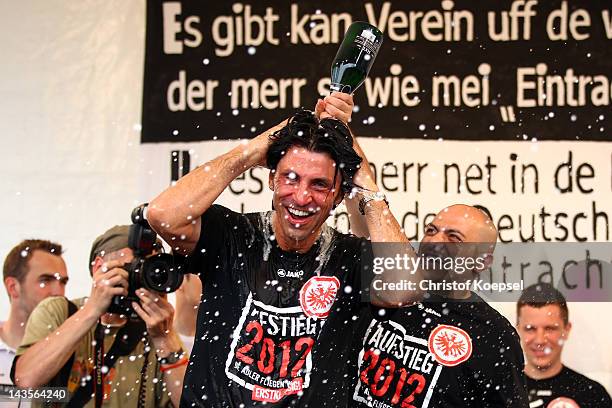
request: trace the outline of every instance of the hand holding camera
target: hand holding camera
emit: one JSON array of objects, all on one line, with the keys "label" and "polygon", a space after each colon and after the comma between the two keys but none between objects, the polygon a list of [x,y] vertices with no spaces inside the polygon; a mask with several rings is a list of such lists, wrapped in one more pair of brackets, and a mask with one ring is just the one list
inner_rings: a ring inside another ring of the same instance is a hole
[{"label": "hand holding camera", "polygon": [[[107,305],[108,312],[126,316],[131,319],[139,319],[138,314],[134,311],[132,304],[141,300],[135,291],[143,288],[154,293],[168,293],[176,291],[183,281],[184,268],[183,257],[162,253],[163,249],[157,235],[151,228],[145,218],[146,204],[135,208],[132,213],[132,224],[129,230],[128,247],[116,263],[107,262],[107,273],[118,267],[125,272],[126,291],[112,297],[111,301]],[[110,277],[106,279],[110,282]],[[117,280],[112,281],[117,284]]]},{"label": "hand holding camera", "polygon": [[104,263],[93,275],[93,283],[91,293],[88,301],[85,307],[90,307],[97,316],[100,316],[106,312],[110,305],[112,300],[116,296],[127,296],[128,292],[128,272],[122,268],[125,263],[124,259],[115,259]]},{"label": "hand holding camera", "polygon": [[173,328],[174,308],[167,300],[165,296],[157,293],[151,292],[143,288],[135,290],[140,302],[132,302],[132,307],[139,317],[145,322],[148,334],[158,355],[164,356],[181,348],[181,343]]}]

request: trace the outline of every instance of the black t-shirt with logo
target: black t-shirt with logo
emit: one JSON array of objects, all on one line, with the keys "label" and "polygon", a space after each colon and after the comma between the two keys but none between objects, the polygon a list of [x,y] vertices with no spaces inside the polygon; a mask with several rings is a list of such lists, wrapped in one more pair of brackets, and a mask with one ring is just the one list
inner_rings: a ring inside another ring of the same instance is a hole
[{"label": "black t-shirt with logo", "polygon": [[319,376],[323,383],[335,384],[333,392],[308,400],[309,407],[413,407],[418,408],[479,407],[529,407],[523,371],[523,357],[517,333],[507,320],[476,295],[472,294],[471,298],[464,301],[446,299],[431,295],[427,301],[395,310],[376,310],[372,308],[362,308],[360,320],[360,334],[353,343],[352,352],[343,356],[337,367]]},{"label": "black t-shirt with logo", "polygon": [[[367,247],[365,240],[341,234],[326,226],[313,247],[305,254],[284,252],[277,246],[271,227],[271,213],[240,214],[215,204],[203,215],[200,239],[191,257],[190,270],[199,274],[203,284],[203,294],[198,313],[195,341],[186,374],[180,407],[246,407],[263,405],[271,407],[297,405],[301,397],[309,392],[315,364],[314,350],[321,347],[328,349],[334,345],[320,343],[319,335],[324,332],[334,332],[345,329],[327,324],[326,314],[350,314],[359,304],[359,288],[361,251]],[[306,307],[306,312],[302,309],[300,298]]]},{"label": "black t-shirt with logo", "polygon": [[612,401],[610,396],[602,385],[567,367],[563,366],[562,370],[555,376],[547,379],[537,380],[527,377],[528,392],[532,407],[553,408],[612,408]]}]

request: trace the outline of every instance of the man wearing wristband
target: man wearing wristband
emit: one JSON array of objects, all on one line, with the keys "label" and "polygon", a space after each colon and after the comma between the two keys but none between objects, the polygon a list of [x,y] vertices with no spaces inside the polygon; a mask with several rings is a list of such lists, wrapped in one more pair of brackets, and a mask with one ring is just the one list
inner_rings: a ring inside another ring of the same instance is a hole
[{"label": "man wearing wristband", "polygon": [[22,344],[18,350],[13,374],[16,385],[23,388],[35,388],[49,385],[67,387],[71,395],[71,406],[147,407],[178,406],[187,359],[178,336],[173,327],[174,311],[165,296],[142,289],[135,290],[140,302],[131,304],[141,321],[130,320],[107,311],[113,297],[127,294],[128,272],[122,267],[133,259],[133,252],[128,246],[129,226],[115,226],[95,240],[90,255],[90,269],[94,281],[89,299],[75,299],[76,309],[65,297],[51,297],[40,303],[31,315]]},{"label": "man wearing wristband", "polygon": [[[205,288],[199,310],[196,338],[185,380],[181,406],[188,407],[280,407],[300,405],[307,394],[328,392],[310,384],[321,384],[314,376],[316,366],[333,363],[317,356],[317,350],[335,350],[334,339],[351,332],[353,309],[359,305],[363,254],[367,250],[366,240],[339,233],[325,224],[332,210],[352,191],[354,175],[360,171],[361,158],[353,148],[352,136],[345,123],[351,115],[353,103],[350,95],[335,93],[317,105],[317,115],[306,111],[299,112],[289,120],[197,168],[161,194],[148,207],[147,220],[158,233],[184,253],[189,254],[193,270],[198,272]],[[273,193],[273,210],[268,212],[240,214],[213,203],[236,177],[258,164],[270,168],[269,186]],[[369,236],[404,236],[384,201],[365,203]]]}]

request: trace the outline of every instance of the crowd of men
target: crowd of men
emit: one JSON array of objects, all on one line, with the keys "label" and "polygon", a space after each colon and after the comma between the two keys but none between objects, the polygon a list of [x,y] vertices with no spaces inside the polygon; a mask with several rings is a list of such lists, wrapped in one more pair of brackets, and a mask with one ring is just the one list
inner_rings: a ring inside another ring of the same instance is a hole
[{"label": "crowd of men", "polygon": [[[354,106],[351,95],[335,93],[318,102],[314,112],[302,111],[249,141],[195,169],[150,202],[145,215],[151,226],[178,254],[186,256],[188,276],[177,294],[176,311],[164,294],[136,287],[137,301],[130,303],[137,318],[109,311],[113,299],[128,295],[130,276],[125,267],[135,256],[128,244],[128,226],[113,227],[94,240],[90,256],[91,290],[87,298],[67,300],[64,296],[68,275],[59,244],[31,239],[17,245],[4,260],[4,281],[11,304],[9,316],[0,328],[0,382],[28,389],[52,386],[67,388],[68,406],[283,407],[610,407],[612,403],[604,387],[561,364],[561,352],[572,328],[564,297],[553,286],[542,283],[526,289],[518,302],[516,328],[475,293],[462,289],[432,291],[391,289],[371,284],[375,278],[386,284],[401,281],[458,282],[478,277],[492,262],[497,235],[491,215],[482,207],[459,204],[444,207],[426,227],[417,251],[407,239],[374,180],[366,156],[347,126]],[[269,186],[273,193],[272,211],[242,215],[214,202],[235,178],[257,165],[270,168]],[[480,257],[484,262],[462,273],[440,267],[420,268],[409,273],[392,268],[374,277],[370,260],[391,248],[411,257]],[[342,234],[325,224],[329,215],[344,200],[351,215],[352,234]]]}]

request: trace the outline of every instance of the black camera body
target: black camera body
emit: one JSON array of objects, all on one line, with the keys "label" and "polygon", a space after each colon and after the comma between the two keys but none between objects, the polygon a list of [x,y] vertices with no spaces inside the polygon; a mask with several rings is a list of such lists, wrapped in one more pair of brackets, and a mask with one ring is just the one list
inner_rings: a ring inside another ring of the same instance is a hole
[{"label": "black camera body", "polygon": [[162,253],[163,248],[155,232],[150,226],[145,217],[146,203],[135,208],[131,213],[132,224],[129,229],[128,246],[133,251],[134,259],[122,267],[128,272],[128,296],[114,296],[107,312],[125,315],[131,319],[138,319],[138,315],[134,311],[131,305],[132,301],[138,303],[139,299],[136,295],[136,290],[141,288],[160,293],[170,293],[176,291],[182,283],[185,270],[185,259],[181,256]]}]

